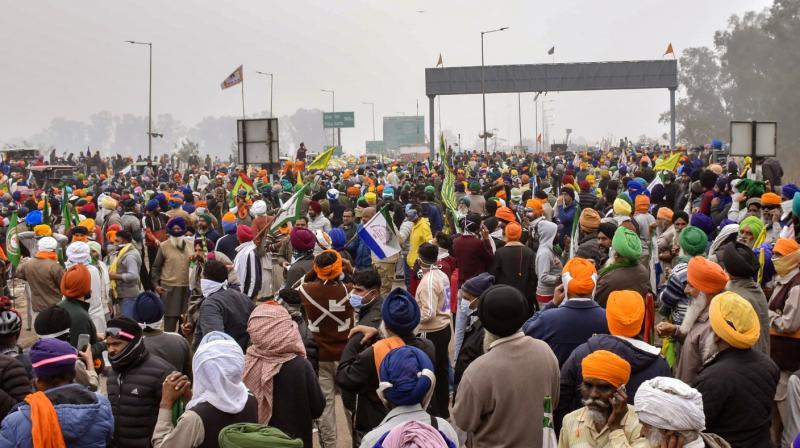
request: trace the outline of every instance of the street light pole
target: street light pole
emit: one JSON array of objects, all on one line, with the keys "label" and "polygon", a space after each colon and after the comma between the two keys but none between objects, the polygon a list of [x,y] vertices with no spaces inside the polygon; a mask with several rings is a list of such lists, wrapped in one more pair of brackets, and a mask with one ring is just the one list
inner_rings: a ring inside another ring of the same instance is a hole
[{"label": "street light pole", "polygon": [[372,116],[372,133],[373,141],[375,141],[375,121],[374,106],[375,106],[374,102],[362,102],[362,104],[371,106]]},{"label": "street light pole", "polygon": [[152,163],[152,139],[153,135],[152,128],[152,42],[141,42],[128,40],[125,42],[136,45],[147,45],[149,49],[149,82],[148,105],[148,161]]},{"label": "street light pole", "polygon": [[270,84],[269,107],[269,117],[273,119],[273,80],[274,76],[272,73],[268,73],[260,71],[256,71],[256,73],[266,76],[270,76]]},{"label": "street light pole", "polygon": [[484,35],[487,34],[506,30],[509,27],[502,27],[502,28],[486,31],[481,31],[481,81],[482,101],[483,123],[483,139],[484,153],[487,153],[486,116],[485,89],[484,68]]},{"label": "street light pole", "polygon": [[[319,89],[323,92],[330,93],[332,94],[332,113],[335,112],[335,93],[333,90],[321,89]],[[336,128],[332,128],[332,142],[336,147],[336,137],[335,139],[336,132]]]}]

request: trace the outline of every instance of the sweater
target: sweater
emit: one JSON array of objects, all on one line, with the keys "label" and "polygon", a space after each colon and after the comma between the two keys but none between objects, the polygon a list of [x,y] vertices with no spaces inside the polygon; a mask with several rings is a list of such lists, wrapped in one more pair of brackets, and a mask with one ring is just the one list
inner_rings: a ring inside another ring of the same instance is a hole
[{"label": "sweater", "polygon": [[630,267],[624,267],[618,268],[599,277],[594,296],[594,300],[601,306],[605,308],[610,293],[617,290],[632,290],[637,292],[644,298],[650,290],[650,282],[649,278],[650,274],[649,269],[640,263]]},{"label": "sweater", "polygon": [[185,287],[189,286],[189,259],[194,253],[194,249],[190,240],[183,238],[184,245],[183,250],[178,249],[169,239],[161,243],[154,263],[151,272],[151,278],[154,284],[164,287]]},{"label": "sweater", "polygon": [[349,302],[349,288],[340,282],[322,282],[317,279],[316,274],[312,271],[305,277],[306,281],[299,289],[309,329],[313,334],[319,348],[319,362],[339,361],[345,346],[349,332],[354,324],[354,311]]},{"label": "sweater", "polygon": [[33,311],[38,313],[49,307],[58,303],[62,296],[60,289],[60,281],[65,271],[58,262],[53,260],[32,258],[19,265],[15,272],[15,277],[27,281],[30,291],[30,300]]},{"label": "sweater", "polygon": [[224,288],[202,299],[192,347],[196,350],[203,336],[213,331],[220,331],[226,333],[236,340],[244,352],[246,352],[250,339],[247,329],[247,325],[250,315],[255,308],[254,303],[246,296],[234,288]]},{"label": "sweater", "polygon": [[551,303],[545,306],[543,310],[533,315],[522,327],[524,333],[533,338],[541,340],[548,344],[556,356],[560,367],[567,361],[574,349],[587,341],[595,334],[607,334],[608,330],[605,310],[598,305],[594,300],[586,299],[569,299],[557,307]]},{"label": "sweater", "polygon": [[491,271],[494,256],[490,242],[471,234],[462,234],[453,241],[452,255],[456,258],[456,266],[459,272],[458,286],[459,290],[465,282],[481,273]]},{"label": "sweater", "polygon": [[192,352],[186,339],[182,336],[176,333],[146,328],[143,332],[144,342],[146,348],[153,355],[161,357],[172,365],[174,369],[192,378]]},{"label": "sweater", "polygon": [[538,280],[535,268],[535,253],[529,248],[518,242],[510,242],[498,249],[495,254],[491,272],[495,279],[495,284],[506,284],[515,287],[529,303],[536,303],[535,297]]},{"label": "sweater", "polygon": [[[542,448],[543,403],[546,396],[551,396],[553,407],[557,405],[559,397],[559,372],[557,360],[551,349],[544,342],[525,337],[521,332],[494,342],[488,352],[474,361],[466,370],[460,384],[452,413],[454,422],[460,429],[474,434],[472,448],[506,448],[519,447]],[[524,408],[526,418],[520,418],[520,413]]]},{"label": "sweater", "polygon": [[439,269],[431,269],[424,274],[416,290],[415,299],[420,309],[420,322],[418,328],[418,332],[432,332],[441,330],[448,327],[451,321],[450,306],[450,280],[448,276]]},{"label": "sweater", "polygon": [[743,350],[729,348],[724,350],[705,366],[692,385],[702,394],[703,407],[706,418],[706,431],[721,436],[734,448],[767,448],[772,446],[770,439],[770,430],[773,402],[780,374],[777,365],[765,355],[755,350]]}]

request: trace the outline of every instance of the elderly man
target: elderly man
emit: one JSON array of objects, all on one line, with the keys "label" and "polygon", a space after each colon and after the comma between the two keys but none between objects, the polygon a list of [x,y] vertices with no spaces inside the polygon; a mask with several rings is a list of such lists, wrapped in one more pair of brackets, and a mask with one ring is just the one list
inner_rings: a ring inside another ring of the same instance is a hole
[{"label": "elderly man", "polygon": [[697,377],[693,385],[703,396],[703,406],[708,430],[721,436],[735,448],[766,448],[774,446],[770,440],[771,411],[780,374],[778,366],[766,355],[751,349],[758,339],[760,331],[758,316],[749,302],[732,292],[724,292],[711,299],[708,315],[712,332],[707,335],[706,350],[711,358]]},{"label": "elderly man", "polygon": [[786,447],[798,431],[796,424],[798,417],[792,415],[787,398],[787,385],[790,376],[800,369],[800,312],[798,308],[800,304],[800,245],[793,239],[778,239],[773,248],[773,262],[776,272],[776,286],[768,305],[768,311],[771,357],[780,368],[781,376],[775,400],[783,428],[783,442]]},{"label": "elderly man", "polygon": [[632,406],[628,405],[624,386],[629,380],[631,368],[629,363],[615,354],[604,350],[598,350],[585,357],[581,363],[583,383],[581,387],[582,400],[584,407],[574,411],[564,417],[559,439],[559,448],[610,447],[648,447],[646,440],[640,440],[642,427]]},{"label": "elderly man", "polygon": [[692,383],[708,357],[707,336],[709,332],[708,313],[708,305],[712,297],[724,290],[729,280],[728,276],[718,264],[699,256],[691,259],[688,263],[686,293],[691,299],[683,321],[680,326],[664,322],[659,323],[656,329],[660,337],[674,336],[682,345],[675,376],[688,384]]},{"label": "elderly man", "polygon": [[612,242],[612,247],[615,252],[614,262],[600,269],[594,300],[604,308],[611,292],[617,290],[633,290],[645,297],[650,290],[649,283],[650,273],[647,267],[639,262],[642,255],[641,239],[637,233],[620,225],[616,230]]},{"label": "elderly man", "polygon": [[186,229],[186,221],[180,216],[169,219],[167,226],[168,240],[161,243],[151,271],[151,278],[156,290],[164,302],[165,313],[164,326],[165,331],[176,331],[177,325],[181,315],[187,311],[189,293],[189,261],[194,251],[193,244],[185,237]]},{"label": "elderly man", "polygon": [[13,276],[26,281],[30,290],[30,299],[34,320],[38,313],[49,307],[58,303],[61,298],[60,285],[64,270],[58,262],[56,252],[58,244],[54,237],[42,237],[37,244],[38,251],[33,258],[19,265]]},{"label": "elderly man", "polygon": [[[595,286],[596,270],[592,261],[575,257],[567,263],[562,272],[563,284],[556,288],[554,300],[533,316],[523,326],[523,331],[530,337],[544,341],[551,347],[559,362],[559,366],[563,365],[575,348],[584,343],[595,334],[608,334],[605,312],[591,297]],[[574,324],[581,321],[581,325]]]},{"label": "elderly man", "polygon": [[641,436],[646,439],[652,447],[699,448],[729,448],[729,444],[719,436],[712,433],[703,433],[706,421],[703,408],[703,397],[698,391],[679,380],[667,377],[656,377],[643,383],[636,392],[634,408],[642,426]]},{"label": "elderly man", "polygon": [[[544,342],[526,337],[519,329],[524,321],[527,308],[526,300],[517,289],[507,285],[495,285],[486,290],[481,296],[477,314],[486,331],[484,342],[486,353],[471,363],[464,373],[452,411],[454,423],[461,429],[473,434],[473,447],[541,447],[545,400],[550,399],[554,405],[558,403],[558,361],[550,348]],[[526,409],[527,418],[519,419],[520,409]]]}]

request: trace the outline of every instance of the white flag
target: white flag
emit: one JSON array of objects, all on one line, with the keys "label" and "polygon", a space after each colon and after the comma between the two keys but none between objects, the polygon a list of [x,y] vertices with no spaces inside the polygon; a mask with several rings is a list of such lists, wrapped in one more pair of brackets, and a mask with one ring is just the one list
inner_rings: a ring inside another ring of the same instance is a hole
[{"label": "white flag", "polygon": [[400,246],[394,233],[388,225],[385,217],[383,213],[376,213],[376,215],[361,228],[358,232],[359,237],[370,249],[378,258],[382,260],[400,252]]},{"label": "white flag", "polygon": [[656,175],[653,181],[652,180],[648,186],[647,185],[647,189],[651,194],[653,189],[653,188],[658,185],[664,185],[661,179],[660,175],[656,174]]},{"label": "white flag", "polygon": [[293,222],[301,216],[302,200],[309,184],[306,184],[285,202],[281,206],[270,227],[270,233],[275,232],[278,228],[291,221]]},{"label": "white flag", "polygon": [[239,84],[243,81],[243,67],[241,64],[237,69],[226,78],[221,84],[221,89],[225,89]]}]

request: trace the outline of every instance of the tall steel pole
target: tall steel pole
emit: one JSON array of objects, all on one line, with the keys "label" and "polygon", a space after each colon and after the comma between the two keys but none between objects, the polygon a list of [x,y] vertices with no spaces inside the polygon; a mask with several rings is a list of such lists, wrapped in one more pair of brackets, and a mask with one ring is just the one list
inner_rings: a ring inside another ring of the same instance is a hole
[{"label": "tall steel pole", "polygon": [[[321,89],[320,89],[322,92],[331,93],[332,97],[332,112],[335,112],[335,93],[333,90]],[[335,147],[336,145],[336,128],[332,128],[332,142]]]},{"label": "tall steel pole", "polygon": [[269,100],[269,117],[273,119],[273,81],[274,75],[271,73],[264,72],[260,71],[256,71],[257,74],[259,74],[270,77]]},{"label": "tall steel pole", "polygon": [[148,160],[152,162],[152,139],[153,135],[152,128],[152,42],[142,42],[127,40],[127,43],[135,45],[147,45],[149,49],[149,81],[148,104],[148,129],[147,133],[148,137]]},{"label": "tall steel pole", "polygon": [[487,151],[487,141],[486,118],[485,88],[484,65],[484,35],[490,33],[502,31],[508,29],[508,27],[503,27],[498,29],[486,31],[481,31],[481,82],[482,104],[483,126],[483,139],[484,153],[488,152]]},{"label": "tall steel pole", "polygon": [[521,94],[522,93],[518,92],[518,118],[519,132],[520,150],[522,150],[522,127],[521,122],[522,124],[521,115]]}]

